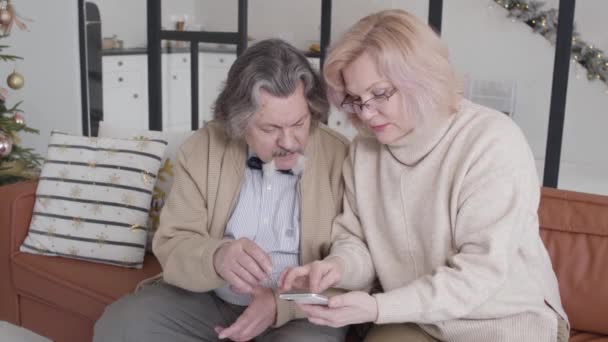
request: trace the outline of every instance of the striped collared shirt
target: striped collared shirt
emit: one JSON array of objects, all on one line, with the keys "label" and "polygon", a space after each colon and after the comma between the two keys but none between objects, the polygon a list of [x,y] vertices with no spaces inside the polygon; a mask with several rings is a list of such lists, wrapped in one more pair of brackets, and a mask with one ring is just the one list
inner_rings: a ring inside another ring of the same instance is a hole
[{"label": "striped collared shirt", "polygon": [[[265,176],[261,170],[246,168],[243,183],[233,212],[228,222],[224,237],[234,239],[247,238],[253,241],[271,256],[272,264],[271,281],[262,285],[266,287],[276,288],[279,275],[284,268],[299,265],[300,219],[300,211],[298,191],[298,176],[276,172]],[[248,305],[250,301],[250,296],[235,293],[227,285],[215,290],[216,294],[225,301],[237,305]]]}]

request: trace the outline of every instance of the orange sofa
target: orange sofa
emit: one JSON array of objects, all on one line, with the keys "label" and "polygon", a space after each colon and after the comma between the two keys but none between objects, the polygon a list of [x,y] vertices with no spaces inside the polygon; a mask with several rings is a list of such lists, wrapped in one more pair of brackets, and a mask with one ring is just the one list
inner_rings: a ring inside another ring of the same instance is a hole
[{"label": "orange sofa", "polygon": [[[34,255],[19,252],[19,247],[26,235],[35,198],[36,183],[27,182],[0,187],[0,319],[22,326],[57,342],[68,341],[91,341],[93,324],[109,303],[132,290],[139,281],[160,272],[159,264],[152,255],[147,255],[143,270],[137,270],[54,257]],[[608,196],[591,195],[562,190],[543,188],[539,212],[541,223],[541,235],[551,256],[559,282],[562,300],[572,326],[571,341],[608,341],[608,271],[604,265],[608,260]]]},{"label": "orange sofa", "polygon": [[548,250],[558,279],[562,303],[567,314],[572,328],[570,341],[575,342],[591,341],[595,342],[608,341],[608,265],[608,197],[549,188],[543,188],[539,211],[541,236]]},{"label": "orange sofa", "polygon": [[100,316],[106,306],[121,296],[132,291],[138,282],[160,272],[160,265],[154,256],[147,253],[143,269],[138,270],[55,257],[42,256],[19,252],[19,247],[27,234],[35,199],[36,182],[25,182],[0,187],[0,319],[27,328],[56,342],[64,342],[91,341],[94,323]]}]

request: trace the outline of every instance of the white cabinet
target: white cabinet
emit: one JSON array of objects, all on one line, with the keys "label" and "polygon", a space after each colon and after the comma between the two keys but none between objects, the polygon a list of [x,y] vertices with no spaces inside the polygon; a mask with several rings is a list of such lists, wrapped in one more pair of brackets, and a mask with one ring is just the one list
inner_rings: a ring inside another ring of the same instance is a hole
[{"label": "white cabinet", "polygon": [[[147,55],[143,54],[103,56],[103,88],[104,120],[134,129],[148,129],[148,108]],[[174,53],[168,54],[162,53],[161,60],[163,130],[189,130],[191,126],[191,86],[190,53]],[[211,119],[212,115],[210,108],[219,93],[228,73],[230,67],[236,58],[236,54],[203,52],[199,56],[199,126]]]},{"label": "white cabinet", "polygon": [[236,59],[236,54],[216,54],[206,53],[200,55],[201,64],[198,64],[203,68],[200,72],[204,81],[199,82],[199,126],[202,126],[207,121],[211,120],[213,116],[212,108],[217,97],[221,91],[227,77],[229,69]]},{"label": "white cabinet", "polygon": [[142,63],[142,58],[138,55],[131,55],[129,56],[108,56],[103,58],[103,98],[104,120],[109,122],[118,123],[126,127],[139,128],[148,128],[148,93],[147,70],[147,63]]},{"label": "white cabinet", "polygon": [[[190,65],[190,55],[185,53],[162,54],[163,71],[162,78],[163,89],[162,93],[163,97],[163,130],[189,130],[191,126],[190,124],[191,112],[191,88]],[[198,80],[202,83],[202,78]]]},{"label": "white cabinet", "polygon": [[[328,121],[328,126],[333,129],[339,132],[351,140],[354,138],[357,133],[356,129],[352,125],[345,114],[336,109],[334,106],[331,106]],[[307,58],[313,67],[319,70],[320,62],[320,58]]]},{"label": "white cabinet", "polygon": [[[148,82],[147,55],[142,54],[134,55],[103,56],[103,90],[104,120],[126,127],[137,129],[148,129]],[[163,130],[189,130],[191,126],[191,86],[190,53],[163,53],[161,57],[162,89],[162,104]],[[236,59],[236,54],[204,52],[200,52],[199,57],[199,127],[212,118],[212,107],[224,84],[230,67]],[[351,139],[355,136],[356,131],[344,114],[332,107],[327,125]],[[310,63],[318,70],[319,64],[319,58],[309,58]]]},{"label": "white cabinet", "polygon": [[[163,118],[163,125],[165,130],[188,130],[191,126],[191,71],[190,54],[164,54],[166,59],[163,63],[167,70],[163,74],[163,83],[167,87],[163,91],[163,100],[166,105]],[[236,54],[218,53],[199,53],[199,90],[198,94],[199,104],[199,128],[212,118],[213,114],[211,108],[220,92],[225,81],[230,67],[236,59]]]},{"label": "white cabinet", "polygon": [[320,59],[318,58],[308,57],[310,58],[307,58],[312,67],[319,71],[320,65]]},{"label": "white cabinet", "polygon": [[333,129],[339,132],[345,136],[350,140],[351,140],[356,136],[357,132],[356,128],[353,126],[345,114],[332,106],[330,110],[330,113],[328,121],[328,126]]}]

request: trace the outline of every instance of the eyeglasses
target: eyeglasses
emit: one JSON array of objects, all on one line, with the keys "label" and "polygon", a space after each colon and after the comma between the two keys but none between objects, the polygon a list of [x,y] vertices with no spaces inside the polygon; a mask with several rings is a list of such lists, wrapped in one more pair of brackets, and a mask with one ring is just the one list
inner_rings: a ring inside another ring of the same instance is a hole
[{"label": "eyeglasses", "polygon": [[377,110],[381,108],[385,104],[389,101],[390,97],[394,95],[397,91],[397,88],[392,88],[394,89],[389,90],[382,94],[373,96],[373,97],[362,103],[359,101],[353,99],[351,95],[346,95],[344,99],[341,104],[341,108],[348,113],[354,113],[360,115],[363,111],[364,107],[369,110]]}]

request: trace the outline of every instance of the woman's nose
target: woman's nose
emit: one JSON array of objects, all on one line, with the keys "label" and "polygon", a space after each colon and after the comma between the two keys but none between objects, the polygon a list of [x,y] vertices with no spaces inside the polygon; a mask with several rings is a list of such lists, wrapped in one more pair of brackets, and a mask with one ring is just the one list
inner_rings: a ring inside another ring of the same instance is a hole
[{"label": "woman's nose", "polygon": [[363,121],[367,121],[372,118],[377,111],[369,106],[363,105],[359,114],[359,116]]}]

